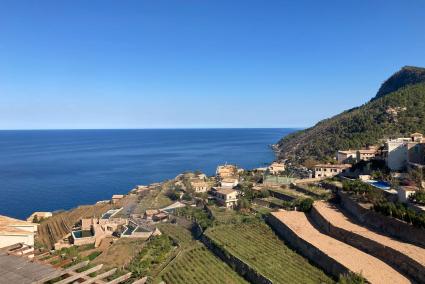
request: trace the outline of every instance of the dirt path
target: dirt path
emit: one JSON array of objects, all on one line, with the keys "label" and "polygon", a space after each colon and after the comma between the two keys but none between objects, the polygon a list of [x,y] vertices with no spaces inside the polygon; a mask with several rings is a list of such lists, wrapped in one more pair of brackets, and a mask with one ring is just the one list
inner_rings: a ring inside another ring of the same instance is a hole
[{"label": "dirt path", "polygon": [[352,271],[357,273],[361,273],[369,282],[374,284],[401,283],[411,283],[409,280],[392,268],[380,260],[361,251],[351,246],[339,241],[320,232],[311,224],[304,213],[293,211],[280,211],[271,213],[301,238],[326,254],[338,262]]},{"label": "dirt path", "polygon": [[334,206],[328,203],[324,202],[317,202],[313,205],[319,213],[329,222],[334,226],[353,232],[364,237],[375,241],[381,244],[400,252],[405,255],[416,261],[425,267],[425,249],[416,246],[411,244],[405,243],[399,241],[383,235],[378,234],[370,230],[365,227],[352,223],[345,215]]}]

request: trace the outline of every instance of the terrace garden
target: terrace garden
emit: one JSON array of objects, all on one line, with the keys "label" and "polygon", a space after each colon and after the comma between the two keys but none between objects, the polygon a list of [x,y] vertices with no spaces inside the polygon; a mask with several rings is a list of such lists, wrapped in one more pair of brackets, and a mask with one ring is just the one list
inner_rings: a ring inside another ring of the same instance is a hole
[{"label": "terrace garden", "polygon": [[251,218],[250,222],[241,223],[239,224],[215,226],[208,229],[205,234],[210,239],[218,246],[230,254],[242,260],[252,268],[275,283],[333,283],[333,280],[327,276],[324,272],[312,265],[308,261],[286,246],[274,233],[268,226],[261,222]]},{"label": "terrace garden", "polygon": [[172,224],[160,224],[159,227],[162,232],[170,237],[179,244],[179,248],[175,258],[167,265],[155,280],[156,283],[163,281],[167,283],[179,284],[214,283],[247,283],[247,282],[205,247],[201,242],[194,240],[190,232],[186,229],[178,225]]},{"label": "terrace garden", "polygon": [[161,278],[167,283],[179,284],[218,283],[234,284],[241,283],[248,283],[228,266],[207,249],[206,247],[199,243],[191,249],[182,252],[167,268],[164,272]]}]

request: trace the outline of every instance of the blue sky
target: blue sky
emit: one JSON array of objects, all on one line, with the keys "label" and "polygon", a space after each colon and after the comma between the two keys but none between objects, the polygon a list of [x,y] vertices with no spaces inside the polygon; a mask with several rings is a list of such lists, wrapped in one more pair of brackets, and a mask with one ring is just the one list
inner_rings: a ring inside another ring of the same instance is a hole
[{"label": "blue sky", "polygon": [[364,103],[373,97],[383,80],[404,65],[425,66],[425,33],[424,29],[425,1],[354,0],[348,1],[229,1],[186,0],[116,1],[32,1],[0,0],[0,129],[89,128],[170,128],[213,127],[306,127],[341,111]]}]

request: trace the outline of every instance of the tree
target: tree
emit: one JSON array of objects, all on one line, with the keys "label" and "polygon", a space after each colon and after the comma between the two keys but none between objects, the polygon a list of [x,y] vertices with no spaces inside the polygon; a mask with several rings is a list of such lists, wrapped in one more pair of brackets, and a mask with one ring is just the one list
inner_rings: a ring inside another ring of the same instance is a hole
[{"label": "tree", "polygon": [[33,223],[39,223],[38,217],[36,213],[33,218]]},{"label": "tree", "polygon": [[250,207],[250,203],[248,199],[244,198],[240,198],[242,199],[239,199],[238,204],[239,209],[245,209]]},{"label": "tree", "polygon": [[187,201],[191,201],[192,199],[191,195],[188,193],[184,193],[182,197],[182,199]]}]

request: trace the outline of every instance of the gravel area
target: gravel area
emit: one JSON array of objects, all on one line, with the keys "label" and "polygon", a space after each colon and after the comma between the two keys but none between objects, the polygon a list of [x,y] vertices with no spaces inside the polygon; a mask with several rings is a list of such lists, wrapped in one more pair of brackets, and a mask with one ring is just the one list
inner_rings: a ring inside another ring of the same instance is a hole
[{"label": "gravel area", "polygon": [[328,203],[319,201],[321,202],[315,202],[314,206],[319,213],[329,222],[334,226],[353,232],[364,237],[375,241],[381,244],[391,248],[400,252],[421,264],[421,265],[425,266],[425,249],[411,244],[402,242],[384,235],[379,234],[372,231],[365,227],[356,224],[351,222],[338,208]]},{"label": "gravel area", "polygon": [[409,280],[385,263],[380,260],[357,249],[320,232],[311,224],[304,213],[293,211],[281,211],[272,213],[272,214],[282,222],[302,239],[309,243],[353,272],[360,273],[371,283],[383,284],[394,283],[411,283]]}]

